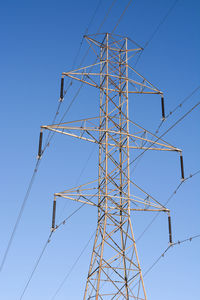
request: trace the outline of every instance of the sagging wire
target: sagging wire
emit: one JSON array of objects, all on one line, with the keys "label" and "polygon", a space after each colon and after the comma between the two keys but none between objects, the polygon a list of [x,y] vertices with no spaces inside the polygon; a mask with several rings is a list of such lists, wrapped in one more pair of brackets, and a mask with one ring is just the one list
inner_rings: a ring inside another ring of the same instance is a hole
[{"label": "sagging wire", "polygon": [[[51,136],[51,132],[48,133],[43,151],[40,145],[40,151],[38,151],[38,155],[36,164],[34,168],[32,176],[29,184],[23,201],[13,229],[10,237],[5,251],[0,265],[0,273],[2,270],[4,265],[7,258],[8,253],[15,235],[25,207],[28,198],[30,194],[33,183],[40,164],[41,158],[44,152],[49,145],[52,138]],[[70,82],[68,87],[67,90],[63,91],[61,95],[59,103],[54,117],[52,123],[54,123],[59,113],[62,101],[68,90],[72,84],[72,82]],[[72,105],[75,100],[75,97],[74,97],[65,112],[63,118],[67,114]],[[77,59],[81,49],[83,41],[83,38],[80,45],[80,46],[74,61],[74,65]],[[92,23],[91,21],[86,29],[88,31],[89,29],[89,25],[90,27]],[[79,93],[81,88],[79,88],[78,92],[75,94],[78,95]],[[97,5],[99,8],[101,0]],[[95,13],[96,15],[97,9],[97,8],[96,8]],[[111,9],[109,7],[109,14]],[[102,22],[101,27],[103,24]],[[61,83],[62,85],[62,80]]]},{"label": "sagging wire", "polygon": [[[114,2],[114,1],[113,0],[113,2]],[[200,171],[199,170],[199,172],[200,172]],[[51,234],[52,234],[52,233],[51,232]],[[38,263],[39,263],[39,262],[38,261]],[[36,267],[37,267],[37,266],[36,265]]]},{"label": "sagging wire", "polygon": [[34,274],[42,258],[49,243],[50,243],[53,232],[51,232],[48,237],[47,241],[45,242],[44,247],[43,247],[41,252],[32,271],[28,280],[25,286],[19,299],[21,300],[23,297],[27,289],[30,282],[31,281]]},{"label": "sagging wire", "polygon": [[79,261],[82,256],[89,245],[94,236],[96,231],[95,230],[84,247],[75,261],[67,273],[58,287],[56,291],[52,297],[51,300],[54,300],[57,295],[60,291],[68,278],[71,274],[73,270]]},{"label": "sagging wire", "polygon": [[[195,239],[200,238],[200,234],[196,235],[195,235],[183,240],[175,242],[176,243],[173,243],[167,247],[164,251],[145,272],[144,271],[143,277],[145,277],[158,263],[162,258],[164,258],[165,255],[169,250],[170,249],[174,246],[179,245],[186,242],[190,242],[194,240]],[[138,285],[139,284],[139,280],[134,286],[134,287]]]},{"label": "sagging wire", "polygon": [[125,8],[122,13],[120,17],[117,22],[117,23],[113,29],[111,33],[113,33],[119,25],[125,13],[133,0],[130,0]]},{"label": "sagging wire", "polygon": [[[177,192],[181,187],[183,184],[187,182],[187,181],[200,173],[200,170],[199,170],[194,173],[190,174],[189,176],[184,179],[184,181],[181,181],[173,192],[170,196],[166,201],[164,204],[165,207],[177,193]],[[157,212],[153,218],[152,218],[151,222],[147,225],[143,231],[136,240],[137,243],[147,231],[150,227],[155,221],[157,218],[159,214]]]},{"label": "sagging wire", "polygon": [[185,103],[200,89],[200,85],[198,86],[187,96],[173,109],[164,117],[166,118],[162,120],[158,126],[158,127],[155,132],[155,134],[157,134],[162,126],[164,122],[165,121],[174,114],[177,110],[182,108]]},{"label": "sagging wire", "polygon": [[[21,300],[23,297],[30,283],[37,268],[43,256],[48,245],[51,240],[52,234],[56,232],[57,229],[63,225],[65,225],[67,220],[68,220],[80,210],[86,203],[83,203],[80,207],[75,210],[67,217],[60,223],[57,225],[55,225],[55,217],[56,205],[56,201],[54,198],[53,207],[52,226],[50,235],[49,236],[43,247],[41,252],[37,260],[29,277],[21,295],[19,299]],[[73,269],[82,255],[86,248],[86,246],[85,246],[80,255],[78,256],[80,256],[74,264],[73,263],[72,269]],[[88,201],[92,199],[94,196],[98,194],[98,191],[97,193],[88,199]],[[94,235],[94,232],[87,244],[88,245]]]},{"label": "sagging wire", "polygon": [[[7,247],[0,267],[0,272],[2,269],[4,264],[13,239],[20,220],[27,200],[31,190],[36,173],[38,170],[39,165],[43,154],[47,147],[49,146],[54,134],[54,133],[49,132],[46,142],[42,151],[42,143],[40,139],[39,146],[39,148],[37,162],[29,185],[23,202],[16,222]],[[59,113],[61,105],[66,94],[72,84],[72,79],[69,84],[67,90],[63,90],[64,83],[62,79],[61,81],[61,90],[60,99],[56,113],[52,123],[54,123]],[[84,84],[82,84],[77,91],[75,95],[68,106],[63,116],[60,121],[60,124],[64,118],[69,111],[72,105],[79,93],[83,85]],[[103,20],[98,29],[98,33],[105,22],[110,12],[116,1],[117,0],[113,0],[110,7],[109,7]],[[83,37],[82,39],[75,60],[77,59],[81,49],[83,42]],[[81,63],[83,63],[89,52],[89,48],[82,60]],[[91,27],[92,20],[95,18],[92,18],[91,21],[86,29],[86,33],[88,32],[89,28],[90,25]],[[97,5],[99,8],[101,0]],[[97,10],[96,8],[95,13],[96,15]],[[41,137],[42,133],[39,138],[42,139]],[[26,290],[29,284],[29,282],[26,288]]]},{"label": "sagging wire", "polygon": [[29,184],[24,198],[18,215],[10,237],[5,251],[1,262],[0,269],[0,273],[2,270],[4,265],[7,258],[8,253],[12,244],[14,237],[22,216],[26,203],[31,191],[32,186],[34,182],[36,174],[37,173],[40,162],[40,161],[38,158]]},{"label": "sagging wire", "polygon": [[[81,252],[77,259],[67,274],[62,281],[55,293],[51,299],[51,300],[55,299],[55,298],[63,286],[67,279],[78,262],[80,258],[89,244],[94,235],[95,231],[93,234],[82,251]],[[169,240],[170,244],[166,249],[153,264],[153,265],[148,268],[148,269],[144,274],[144,276],[148,274],[150,271],[159,261],[172,246],[183,243],[183,242],[190,241],[195,238],[199,237],[200,235],[196,235],[185,240],[174,243],[173,244],[172,239]],[[60,227],[61,225],[65,225],[66,221],[70,218],[79,210],[86,204],[84,203],[70,215],[62,222],[57,226],[55,227],[56,229]],[[179,185],[168,199],[166,203],[167,204],[177,192],[180,187],[183,183],[182,181]],[[187,178],[186,177],[184,182],[185,182],[189,179],[190,179],[200,173],[200,170],[199,170],[192,174],[190,174]],[[146,228],[145,232],[141,233],[143,234],[135,241],[138,241],[147,230],[147,228]],[[150,226],[153,222],[148,226],[148,229]]]},{"label": "sagging wire", "polygon": [[154,145],[158,140],[162,138],[170,131],[176,126],[187,116],[195,109],[200,105],[200,102],[198,102],[181,117],[173,124],[163,133],[153,142],[151,143],[149,147],[148,147],[142,152],[133,160],[129,163],[129,167],[132,164],[148,150],[150,149],[150,147]]},{"label": "sagging wire", "polygon": [[[75,95],[72,99],[66,110],[63,115],[58,124],[58,127],[69,111],[72,105],[76,99],[80,92],[83,86],[83,83],[81,83],[81,84],[77,91]],[[98,34],[100,31],[112,9],[116,1],[117,0],[113,0],[106,13],[103,20],[100,25],[97,31]],[[70,87],[72,86],[73,80],[70,80],[70,82],[66,90],[63,90],[64,83],[62,86],[62,78],[61,80],[61,88],[63,97],[60,97],[60,103],[62,103],[63,99],[65,96]],[[42,153],[42,155],[48,146],[49,146],[52,139],[55,133],[56,132],[49,132],[48,134],[46,143]],[[81,41],[79,50],[76,56],[78,58],[79,53],[81,49],[83,43],[84,37],[87,33],[89,29],[89,25],[86,29]],[[90,47],[89,47],[86,52],[81,61],[79,65],[79,67],[82,65],[89,53]],[[91,26],[92,21],[88,24]],[[97,7],[99,7],[100,3],[98,3]],[[95,19],[92,16],[91,20]],[[73,66],[72,69],[75,65],[75,63],[73,63]],[[56,115],[58,115],[59,111],[58,111]],[[54,119],[54,121],[52,124],[56,121]]]},{"label": "sagging wire", "polygon": [[[167,12],[157,26],[149,38],[146,42],[143,48],[144,51],[150,43],[153,39],[156,34],[159,30],[160,28],[164,23],[168,17],[175,7],[179,0],[175,0],[174,2]],[[141,51],[135,63],[135,67],[136,66],[140,59],[143,52],[143,51]]]}]

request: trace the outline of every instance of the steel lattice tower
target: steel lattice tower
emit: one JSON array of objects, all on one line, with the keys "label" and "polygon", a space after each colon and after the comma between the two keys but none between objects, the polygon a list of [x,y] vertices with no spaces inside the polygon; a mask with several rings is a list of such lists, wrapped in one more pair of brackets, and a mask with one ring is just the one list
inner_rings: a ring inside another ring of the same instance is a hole
[{"label": "steel lattice tower", "polygon": [[[129,94],[160,94],[162,99],[162,112],[164,117],[163,94],[133,68],[129,64],[130,57],[134,56],[143,49],[136,44],[130,51],[127,46],[128,38],[106,33],[102,35],[85,36],[98,60],[95,64],[62,74],[61,87],[61,101],[63,97],[63,84],[65,76],[100,89],[100,113],[98,117],[65,123],[42,126],[42,130],[46,129],[98,144],[99,150],[98,180],[55,194],[53,215],[52,230],[56,230],[55,221],[55,210],[57,197],[62,197],[97,207],[98,211],[97,227],[85,290],[84,299],[132,299],[143,300],[147,299],[131,221],[131,211],[164,211],[169,215],[169,210],[133,182],[130,177],[130,149],[148,150],[176,151],[180,153],[182,158],[181,150],[160,139],[129,119],[128,108]],[[171,227],[170,232],[170,243],[171,241]],[[169,227],[171,226],[169,217]]]}]

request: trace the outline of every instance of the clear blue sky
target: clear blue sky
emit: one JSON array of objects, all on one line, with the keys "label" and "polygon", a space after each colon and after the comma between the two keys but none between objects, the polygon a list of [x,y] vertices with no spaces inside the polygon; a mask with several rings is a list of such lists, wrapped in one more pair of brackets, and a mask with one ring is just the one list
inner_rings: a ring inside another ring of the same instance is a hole
[{"label": "clear blue sky", "polygon": [[[82,38],[98,2],[93,0],[55,1],[8,1],[0,2],[1,54],[0,58],[1,136],[2,145],[1,150],[0,254],[2,258],[20,208],[36,161],[40,125],[50,124],[58,104],[61,72],[70,70]],[[93,145],[73,140],[68,137],[56,135],[43,157],[33,188],[5,264],[0,276],[0,298],[4,300],[19,299],[37,258],[50,231],[53,194],[82,183],[95,179],[97,175],[97,150]],[[179,0],[175,7],[144,52],[136,69],[164,92],[166,101],[166,113],[171,110],[200,84],[200,41],[199,37],[200,19],[200,3],[196,0],[191,1]],[[95,209],[84,207],[55,234],[23,298],[29,300],[50,300],[60,283],[71,267],[95,229],[97,215]],[[175,300],[198,299],[199,294],[200,262],[199,264],[200,239],[174,247],[145,278],[148,300]],[[175,154],[147,152],[133,171],[133,180],[161,202],[165,202],[180,182],[179,156]],[[117,28],[116,33],[128,36],[143,46],[174,2],[173,0],[163,1],[133,0],[127,12]],[[187,181],[168,205],[171,210],[174,240],[180,240],[200,233],[199,174],[192,179]],[[200,168],[199,157],[200,138],[199,133],[199,124],[200,112],[199,107],[165,136],[165,140],[183,150],[186,177]],[[167,217],[160,215],[138,244],[139,257],[144,272],[168,245]],[[160,97],[137,97],[130,98],[130,118],[151,131],[155,130],[160,121]],[[87,249],[56,298],[73,300],[82,299],[92,248],[91,242]],[[83,88],[64,121],[96,116],[98,111],[98,93]],[[102,28],[101,32],[111,32],[128,1],[117,0]],[[199,90],[185,105],[169,118],[163,126],[161,133],[169,127],[183,114],[200,100]],[[112,1],[102,0],[95,17],[89,28],[89,33],[95,33]],[[133,215],[133,227],[137,238],[154,215],[145,214]],[[58,211],[61,220],[78,207],[75,203],[60,203]],[[64,111],[75,93],[76,84],[65,98],[62,109]],[[77,64],[80,61],[88,47],[84,41]],[[84,172],[79,175],[92,151],[91,157]],[[86,59],[85,66],[91,60]]]}]

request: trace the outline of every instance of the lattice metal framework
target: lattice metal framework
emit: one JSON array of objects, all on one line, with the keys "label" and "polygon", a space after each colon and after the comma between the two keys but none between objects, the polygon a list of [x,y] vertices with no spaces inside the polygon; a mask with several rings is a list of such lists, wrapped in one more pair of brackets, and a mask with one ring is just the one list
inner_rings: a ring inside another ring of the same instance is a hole
[{"label": "lattice metal framework", "polygon": [[[127,46],[128,38],[118,36],[107,33],[103,35],[86,36],[85,37],[97,57],[98,62],[92,65],[62,74],[63,78],[66,76],[100,89],[100,113],[98,117],[54,125],[42,126],[42,130],[46,129],[98,144],[99,152],[98,179],[92,182],[55,194],[52,230],[56,230],[55,221],[55,207],[57,198],[61,197],[97,207],[98,211],[97,227],[85,290],[84,299],[132,299],[143,300],[147,299],[131,221],[131,211],[163,211],[169,214],[169,210],[133,182],[130,178],[130,149],[175,151],[181,154],[181,150],[160,139],[156,136],[130,120],[128,113],[128,99],[130,93],[149,94],[158,94],[162,96],[162,92],[153,85],[129,65],[129,59],[143,49],[134,43],[134,48],[129,50]],[[61,90],[61,101],[63,93]]]}]

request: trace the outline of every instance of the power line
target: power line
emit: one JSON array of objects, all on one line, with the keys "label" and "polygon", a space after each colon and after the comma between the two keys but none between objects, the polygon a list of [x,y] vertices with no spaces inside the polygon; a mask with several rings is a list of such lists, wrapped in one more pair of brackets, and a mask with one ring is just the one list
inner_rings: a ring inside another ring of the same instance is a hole
[{"label": "power line", "polygon": [[[88,25],[85,30],[81,40],[80,45],[78,49],[77,53],[75,57],[72,65],[72,69],[74,68],[78,59],[83,43],[84,39],[84,35],[86,35],[88,31],[92,24],[98,10],[102,1],[103,0],[99,0],[99,1],[91,18]],[[64,118],[69,111],[71,107],[78,95],[82,87],[82,84],[78,89],[75,95],[72,99],[67,108],[63,116],[60,121],[60,124]],[[47,137],[47,141],[45,147],[45,148],[50,145],[49,144],[52,138],[51,139],[51,135],[55,135],[50,132],[49,132]],[[67,88],[65,89],[64,96],[64,98],[73,82],[73,80],[72,79],[69,83]],[[59,107],[56,113],[56,117],[59,113],[59,111],[62,101],[59,102]],[[85,59],[88,54],[86,52],[86,54],[83,58],[80,64],[81,65]],[[55,117],[52,123],[53,125],[55,121]]]},{"label": "power line", "polygon": [[95,231],[94,231],[90,238],[82,250],[72,266],[71,267],[67,274],[66,274],[64,278],[58,287],[56,291],[52,297],[51,300],[55,299],[55,298],[59,292],[62,288],[68,278],[71,274],[73,270],[79,261],[81,257],[87,248],[91,241],[94,235],[95,235]]},{"label": "power line", "polygon": [[117,23],[113,29],[112,32],[113,33],[119,25],[125,13],[133,0],[130,0],[125,8],[122,13],[120,17],[117,22]]},{"label": "power line", "polygon": [[[165,202],[165,206],[177,192],[179,188],[180,188],[184,181],[185,182],[187,180],[200,173],[200,170],[198,170],[198,171],[193,174],[192,174],[178,185],[178,186],[172,194],[168,199],[166,203]],[[189,113],[193,111],[193,109],[197,107],[200,103],[200,102],[193,107],[184,115],[169,128],[159,139],[168,132],[176,125],[186,117]],[[60,226],[65,224],[66,220],[67,220],[78,211],[86,204],[84,203],[77,209],[68,217],[56,227],[56,229],[60,227]],[[142,236],[149,228],[153,223],[157,217],[157,215],[156,215],[151,222],[139,237],[137,240],[138,241]],[[144,153],[146,151],[145,149]]]},{"label": "power line", "polygon": [[[89,29],[91,26],[93,22],[97,12],[101,4],[102,0],[98,0],[100,1],[98,2],[94,12],[90,19],[90,20],[87,27],[86,28],[83,35],[82,36],[81,40],[77,53],[75,57],[72,65],[72,69],[74,68],[78,59],[83,43],[84,39],[84,35],[86,35],[88,33]],[[64,97],[71,86],[73,82],[73,80],[70,80],[70,81],[67,88],[66,89],[64,93]]]},{"label": "power line", "polygon": [[[0,267],[0,273],[2,270],[4,265],[7,258],[8,253],[12,244],[12,242],[16,233],[16,231],[20,222],[25,206],[31,191],[40,163],[40,159],[38,157],[35,167],[29,184],[23,201],[20,210],[15,224],[9,240],[8,243],[7,247],[3,256],[2,261]],[[73,103],[78,95],[80,91],[81,87],[80,87],[77,92],[75,96],[71,101],[62,118],[61,117],[61,123],[63,119],[69,111]],[[86,32],[87,32],[92,23],[101,2],[101,0],[98,3],[96,8],[90,21],[88,27],[87,25]],[[43,154],[46,149],[50,144],[51,138],[52,140],[52,136],[49,131],[46,141],[42,154]],[[62,102],[59,102],[55,115],[53,119],[52,123],[54,123],[59,113]],[[75,64],[81,49],[82,43],[81,44],[75,58],[74,63]],[[70,87],[71,83],[70,83],[68,88]],[[110,13],[110,9],[109,7],[109,11]],[[66,91],[65,94],[66,96]]]},{"label": "power line", "polygon": [[[159,137],[148,147],[131,162],[130,161],[130,166],[133,163],[140,157],[153,145],[160,139],[165,135],[172,129],[180,122],[190,113],[200,104],[200,102],[199,102],[194,106],[179,119],[169,128]],[[193,92],[182,101],[182,103],[189,99],[198,89],[197,87]],[[66,113],[68,112],[70,107],[68,107],[68,109],[63,116],[59,124],[61,123],[64,118]],[[175,194],[177,190],[178,189],[179,189],[183,182],[181,182],[178,186],[178,187],[173,194]],[[74,101],[75,99],[75,98],[80,91],[81,86],[77,92],[77,93],[73,99]],[[82,208],[83,204],[82,206],[78,208],[78,210]],[[55,133],[53,131],[52,138]],[[60,226],[62,223],[59,225]],[[186,179],[185,180],[186,182]]]},{"label": "power line", "polygon": [[[197,235],[193,236],[192,236],[189,238],[173,243],[166,248],[162,253],[154,262],[145,272],[143,275],[144,278],[158,263],[173,246],[179,245],[186,242],[190,242],[195,239],[200,238],[200,234]],[[135,285],[136,287],[139,283],[139,280]]]},{"label": "power line", "polygon": [[[69,108],[67,112],[68,112],[71,106],[69,107],[67,108]],[[72,103],[69,104],[72,105],[73,101]],[[61,119],[62,120],[64,117]],[[131,1],[130,0],[130,2],[131,2]],[[39,261],[40,261],[40,260],[39,259]],[[39,262],[38,263],[39,265]],[[36,265],[36,267],[37,267],[37,266]],[[31,278],[32,278],[32,277],[31,276]],[[22,296],[23,296],[23,295],[22,294]]]},{"label": "power line", "polygon": [[162,120],[159,125],[156,131],[155,130],[155,134],[157,134],[162,126],[170,116],[171,116],[179,109],[183,108],[183,104],[185,104],[196,92],[200,89],[200,85],[198,86],[188,95],[176,106],[175,107],[175,108],[170,111],[165,118],[165,120]]},{"label": "power line", "polygon": [[76,209],[67,217],[61,222],[57,225],[56,224],[55,230],[57,230],[61,225],[65,225],[66,221],[69,219],[84,206],[86,205],[86,202],[89,202],[91,200],[98,194],[98,190],[96,193],[87,199],[85,199],[86,201],[85,203],[82,204]]},{"label": "power line", "polygon": [[200,85],[198,86],[186,97],[172,110],[171,110],[167,116],[166,115],[166,119],[170,117],[173,113],[177,111],[177,109],[182,108],[183,104],[189,100],[200,88]]},{"label": "power line", "polygon": [[192,236],[186,239],[179,241],[179,240],[176,242],[172,244],[172,246],[179,245],[183,243],[187,242],[191,241],[190,242],[195,239],[200,237],[200,234],[199,234]]},{"label": "power line", "polygon": [[[153,39],[156,34],[159,30],[160,28],[164,23],[168,17],[175,7],[179,0],[175,0],[174,2],[167,12],[162,19],[158,24],[154,31],[152,33],[149,38],[146,42],[143,48],[143,50],[147,48],[147,47]],[[140,54],[139,54],[137,59],[135,65],[136,66],[141,57],[142,53],[144,52],[142,51],[141,50]]]},{"label": "power line", "polygon": [[[159,132],[163,124],[166,123],[166,122],[170,116],[171,116],[175,113],[178,108],[183,108],[183,104],[191,98],[200,88],[200,86],[197,87],[188,95],[173,109],[170,112],[165,118],[165,119],[161,121],[154,133],[154,135],[157,135]],[[141,155],[138,161],[135,165],[135,169],[137,167],[139,162],[141,161],[142,157]],[[131,174],[133,171],[132,169]]]},{"label": "power line", "polygon": [[[180,183],[176,188],[169,198],[167,200],[164,205],[166,206],[169,202],[176,194],[179,189],[183,183],[184,182],[185,182],[189,179],[190,179],[200,173],[200,170],[197,171],[185,178],[185,180]],[[153,218],[149,224],[147,225],[143,231],[136,240],[137,244],[138,242],[147,231],[154,222],[155,221],[159,214],[158,212]],[[152,269],[155,264],[157,264],[157,263],[164,255],[169,249],[172,246],[169,246],[156,261],[156,262],[148,269]],[[177,243],[173,243],[174,246]],[[139,283],[138,281],[135,286]],[[149,272],[151,270],[147,271]],[[180,243],[179,241],[178,243]]]},{"label": "power line", "polygon": [[[42,257],[47,245],[45,243],[45,246],[42,251],[41,255],[39,257],[28,281],[26,285],[22,295],[20,299],[21,300],[29,284],[38,265]],[[188,176],[185,180],[181,182],[169,198],[165,204],[166,205],[177,192],[178,190],[181,186],[184,183],[189,179],[200,173],[200,170],[199,170],[194,173]],[[86,245],[84,249],[78,258],[73,265],[69,272],[64,279],[53,297],[55,297],[62,287],[64,283],[77,263],[86,248]],[[79,208],[75,210],[75,211],[56,227],[56,229],[65,224],[66,221],[70,218],[77,212],[86,204],[84,202]],[[200,102],[199,102],[183,116],[173,125],[167,130],[167,132],[172,128],[176,125],[195,108],[200,104]],[[144,276],[152,269],[169,249],[172,246],[168,247],[150,268],[146,271]],[[157,215],[156,215],[148,226],[143,232],[137,240],[138,241],[141,237],[147,230],[150,227],[157,217]],[[182,241],[177,241],[179,242],[172,244],[174,245],[179,244],[183,242],[185,242],[194,238],[198,237],[200,236],[196,236]],[[91,237],[89,241],[90,241],[92,237]],[[87,246],[89,243],[88,241]],[[166,133],[166,132],[164,133],[165,135]]]},{"label": "power line", "polygon": [[[200,102],[198,103],[184,115],[169,128],[163,135],[159,137],[159,139],[173,128],[181,121],[191,112],[193,111],[193,109],[197,107],[200,103]],[[200,170],[195,173],[191,175],[187,178],[186,178],[184,182],[187,180],[188,179],[200,173]],[[174,196],[182,184],[183,182],[181,182],[178,186],[173,193]],[[78,210],[82,208],[85,205],[80,205],[82,206],[78,208]],[[65,224],[65,219],[64,222],[61,223],[58,227],[62,225],[63,224]],[[172,197],[171,195],[167,202],[167,204]],[[147,228],[145,231],[146,233]],[[142,235],[145,233],[143,231],[143,234]],[[145,149],[144,153],[146,151]],[[140,239],[141,237],[141,236],[139,237]],[[73,213],[74,214],[76,211]],[[153,222],[150,224],[151,225]]]},{"label": "power line", "polygon": [[[189,238],[179,241],[176,242],[168,246],[165,250],[145,272],[143,276],[145,277],[155,266],[161,260],[171,247],[176,246],[174,245],[179,245],[186,242],[192,241],[192,240],[200,237],[200,234],[197,235],[193,236],[192,236]],[[64,278],[53,296],[51,299],[52,300],[54,300],[57,295],[63,286],[67,279],[70,275],[72,271],[78,262],[80,258],[83,254],[89,244],[95,233],[96,232],[94,232],[85,246],[78,257],[75,262],[72,266],[69,271]]]},{"label": "power line", "polygon": [[[96,145],[94,145],[94,147],[90,153],[86,161],[85,162],[84,166],[83,166],[78,178],[77,178],[75,186],[77,186],[79,183],[80,179],[84,172],[87,167],[88,163],[92,156],[96,147]],[[67,205],[67,202],[66,202],[62,210],[62,214],[61,215],[63,214]]]},{"label": "power line", "polygon": [[[67,217],[58,225],[56,227],[54,231],[51,231],[50,235],[49,235],[47,240],[45,243],[39,256],[37,259],[32,271],[28,278],[28,279],[22,293],[19,299],[21,300],[23,297],[30,283],[37,268],[42,258],[49,243],[51,239],[52,235],[61,225],[65,225],[67,220],[68,220],[80,210],[85,204],[84,202],[80,207],[75,210]],[[75,266],[82,255],[89,244],[89,243],[94,235],[94,232],[84,248],[81,252],[81,253],[75,262],[72,266],[70,270],[70,272],[72,271]],[[94,195],[89,199],[90,201],[94,196]],[[68,277],[69,275],[65,276]]]},{"label": "power line", "polygon": [[[29,196],[38,167],[40,163],[40,160],[38,159],[29,186],[23,202],[15,225],[12,233],[7,247],[0,267],[0,272],[5,262],[10,248],[19,223],[23,213],[25,205]],[[72,99],[62,117],[58,125],[60,124],[66,115],[69,111],[73,103],[77,97],[82,87],[82,85],[81,85]],[[112,4],[111,5],[108,9],[104,18],[98,30],[99,31],[105,22],[112,8],[116,1],[117,0],[113,0]],[[47,137],[47,139],[43,150],[42,155],[46,149],[50,144],[50,142],[54,136],[54,132],[51,136],[50,133]],[[88,32],[89,28],[91,25],[95,15],[100,5],[101,1],[99,1],[94,13],[88,26],[85,31]],[[62,102],[60,102],[57,109],[55,116],[53,119],[53,123],[55,122],[56,118],[59,113],[60,107]],[[76,59],[77,59],[82,45],[82,40],[77,54],[75,58],[74,63],[75,65]],[[28,284],[25,288],[25,291],[26,290],[28,286],[30,281],[29,282],[28,280]],[[31,280],[32,276],[33,276],[34,272],[32,272],[30,280]],[[40,261],[41,257],[38,261],[37,265],[38,265]],[[85,59],[87,55],[87,52],[86,54],[83,59]],[[71,85],[71,82],[68,87],[68,89]],[[66,91],[64,95],[65,96],[66,95]],[[77,212],[80,208],[76,210]],[[84,61],[82,60],[81,64]],[[37,268],[37,266],[34,270]]]},{"label": "power line", "polygon": [[131,165],[133,163],[140,157],[148,150],[150,149],[150,147],[154,145],[158,140],[162,138],[170,131],[176,126],[187,116],[196,108],[200,105],[200,102],[199,102],[196,104],[188,111],[180,118],[171,126],[162,134],[153,142],[151,143],[149,147],[148,147],[142,152],[133,160],[131,161],[129,165]]},{"label": "power line", "polygon": [[32,279],[35,272],[44,254],[47,247],[51,240],[51,237],[53,232],[52,231],[48,237],[47,241],[46,241],[42,250],[38,258],[34,267],[26,284],[19,299],[21,300],[23,297],[28,287],[31,280]]},{"label": "power line", "polygon": [[[67,107],[67,108],[62,117],[57,125],[59,126],[60,124],[66,116],[69,111],[70,110],[72,105],[76,99],[80,92],[83,86],[83,83],[81,83],[81,84],[77,91],[75,95],[72,99]],[[97,31],[98,34],[100,30],[104,24],[114,5],[116,1],[117,0],[113,0],[106,13],[103,20],[100,25]],[[48,145],[49,147],[50,142],[52,139],[55,133],[56,132],[48,132],[49,140],[46,144],[45,150]],[[90,47],[89,47],[86,52],[81,61],[79,65],[80,66],[82,65],[89,53],[89,51]],[[82,39],[78,52],[76,56],[78,58],[79,53],[84,39],[84,34],[82,38]],[[73,80],[71,80],[68,86],[68,90],[72,84]],[[89,28],[89,26],[88,26],[85,31],[85,35],[88,32]],[[91,20],[93,20],[96,13],[96,9],[94,14]],[[75,60],[72,67],[75,66]],[[92,22],[90,21],[89,25],[91,25]],[[97,7],[99,7],[99,4],[101,3],[98,3]],[[65,97],[66,93],[66,91],[64,94]]]},{"label": "power line", "polygon": [[97,31],[97,33],[100,31],[103,25],[108,17],[108,15],[109,15],[111,10],[115,4],[116,2],[116,0],[113,0],[111,4],[106,13],[104,18]]},{"label": "power line", "polygon": [[37,259],[32,271],[31,270],[31,274],[29,276],[25,286],[21,295],[19,299],[21,300],[23,297],[30,283],[37,268],[42,258],[49,243],[51,238],[52,234],[55,233],[55,230],[57,230],[61,225],[65,225],[66,221],[68,220],[76,213],[86,204],[84,202],[79,208],[74,211],[61,223],[57,226],[53,232],[52,230],[50,234],[48,237],[47,241],[45,243],[39,256]]},{"label": "power line", "polygon": [[40,162],[40,160],[38,159],[35,166],[31,179],[29,184],[24,198],[18,215],[10,237],[4,254],[1,262],[0,269],[0,273],[2,270],[4,265],[7,258],[7,256],[11,246],[19,224],[25,207],[27,200],[30,194],[31,189],[34,182],[35,178]]},{"label": "power line", "polygon": [[175,7],[179,0],[175,0],[172,5],[164,16],[163,18],[157,26],[153,32],[150,37],[146,42],[144,46],[144,50],[147,47],[154,37],[159,30],[160,28],[164,23],[168,17]]},{"label": "power line", "polygon": [[167,247],[163,253],[157,258],[159,259],[156,259],[154,263],[148,268],[144,274],[145,277],[157,264],[161,259],[162,258],[163,258],[166,253],[170,249],[174,246],[179,245],[186,242],[190,242],[195,239],[200,238],[200,234],[197,235],[193,236],[192,236],[189,238],[173,243]]},{"label": "power line", "polygon": [[[165,207],[177,193],[178,189],[179,190],[183,183],[184,183],[188,180],[200,173],[200,170],[196,171],[195,173],[191,174],[187,177],[179,184],[178,185],[176,188],[164,204]],[[152,218],[151,222],[147,225],[143,231],[139,236],[137,239],[137,243],[147,231],[154,222],[155,221],[159,214],[157,212],[153,218]]]}]

